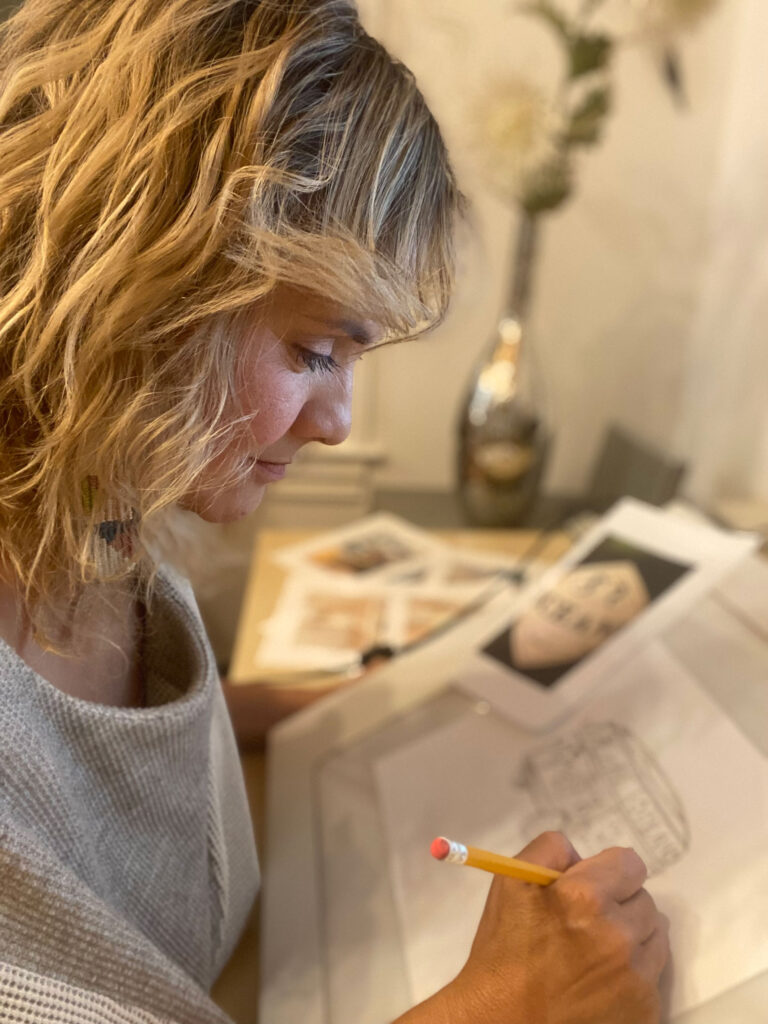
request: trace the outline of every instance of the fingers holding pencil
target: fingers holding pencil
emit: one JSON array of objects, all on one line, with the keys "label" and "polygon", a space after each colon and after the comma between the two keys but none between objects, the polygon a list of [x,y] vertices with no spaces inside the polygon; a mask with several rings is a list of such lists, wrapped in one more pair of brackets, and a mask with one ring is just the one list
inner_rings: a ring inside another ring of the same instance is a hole
[{"label": "fingers holding pencil", "polygon": [[[615,848],[583,860],[564,835],[552,831],[538,836],[512,859],[443,839],[434,843],[433,855],[495,873],[468,961],[452,985],[458,997],[484,1009],[483,1021],[492,1024],[516,1020],[545,1020],[550,1024],[614,1024],[619,1019],[628,1024],[658,1024],[660,1011],[659,976],[669,956],[665,920],[642,885],[647,875],[643,861],[631,850]],[[526,870],[532,868],[539,876],[527,877]]]},{"label": "fingers holding pencil", "polygon": [[541,866],[564,873],[582,860],[579,854],[570,841],[561,831],[547,831],[540,834],[529,843],[516,855],[517,859],[529,861]]},{"label": "fingers holding pencil", "polygon": [[[442,837],[438,837],[431,843],[430,852],[437,860],[473,867],[496,874],[543,886],[548,886],[561,877],[561,871],[519,858],[511,858]],[[551,833],[554,842],[559,842],[558,837],[566,842],[565,838],[558,833]],[[543,850],[536,854],[541,857]],[[575,855],[573,848],[568,845]]]},{"label": "fingers holding pencil", "polygon": [[444,837],[437,837],[431,844],[430,851],[433,857],[440,861],[474,867],[493,873],[544,886],[548,886],[558,879],[563,872],[581,859],[567,838],[560,832],[545,832],[526,847],[516,858],[509,857],[464,844]]}]

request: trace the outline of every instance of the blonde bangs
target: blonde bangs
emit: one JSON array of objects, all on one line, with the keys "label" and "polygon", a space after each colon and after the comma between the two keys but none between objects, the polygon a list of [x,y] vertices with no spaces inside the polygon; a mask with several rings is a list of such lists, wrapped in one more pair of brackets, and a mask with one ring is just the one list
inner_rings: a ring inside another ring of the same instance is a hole
[{"label": "blonde bangs", "polygon": [[126,567],[106,574],[93,560],[91,537],[105,511],[99,503],[83,508],[82,483],[96,476],[106,500],[136,509],[140,520],[137,573],[149,597],[156,569],[150,542],[152,530],[231,440],[224,416],[234,383],[235,355],[231,327],[282,283],[327,297],[380,322],[391,335],[409,336],[437,323],[446,312],[453,276],[453,228],[462,203],[437,127],[409,72],[361,29],[354,7],[342,0],[35,0],[28,0],[0,29],[0,507],[0,556],[23,582],[36,638],[64,653],[55,606],[76,601],[85,584],[129,575]]}]

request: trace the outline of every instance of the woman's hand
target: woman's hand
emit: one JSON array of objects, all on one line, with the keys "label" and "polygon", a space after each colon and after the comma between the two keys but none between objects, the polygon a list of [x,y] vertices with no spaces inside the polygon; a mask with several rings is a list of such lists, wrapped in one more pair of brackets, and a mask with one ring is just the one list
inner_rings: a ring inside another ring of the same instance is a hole
[{"label": "woman's hand", "polygon": [[582,861],[564,835],[550,832],[542,834],[518,854],[520,858],[565,872],[563,876],[547,888],[495,876],[467,963],[453,983],[400,1019],[400,1024],[583,1024],[658,1024],[661,1012],[659,980],[669,955],[668,924],[643,886],[648,873],[640,857],[632,850],[615,847]]}]

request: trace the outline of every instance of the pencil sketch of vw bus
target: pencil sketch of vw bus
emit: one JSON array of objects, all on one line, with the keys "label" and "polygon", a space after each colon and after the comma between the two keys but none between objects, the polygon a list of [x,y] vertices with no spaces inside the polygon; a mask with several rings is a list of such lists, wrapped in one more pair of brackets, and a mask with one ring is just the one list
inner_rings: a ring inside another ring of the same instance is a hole
[{"label": "pencil sketch of vw bus", "polygon": [[534,811],[526,822],[526,831],[534,833],[548,828],[565,832],[581,856],[590,856],[609,846],[632,846],[645,862],[650,876],[658,874],[677,862],[689,849],[690,835],[684,807],[658,762],[631,731],[622,725],[609,721],[589,723],[540,747],[523,759],[514,779],[515,786],[524,790],[534,805]]}]

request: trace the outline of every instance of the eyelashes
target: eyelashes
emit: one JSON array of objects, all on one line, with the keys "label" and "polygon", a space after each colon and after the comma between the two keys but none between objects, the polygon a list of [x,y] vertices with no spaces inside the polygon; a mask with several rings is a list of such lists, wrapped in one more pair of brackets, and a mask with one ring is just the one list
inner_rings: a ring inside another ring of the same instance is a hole
[{"label": "eyelashes", "polygon": [[340,366],[332,356],[318,353],[300,346],[297,350],[297,355],[300,362],[312,372],[321,373],[333,373],[339,370]]}]

